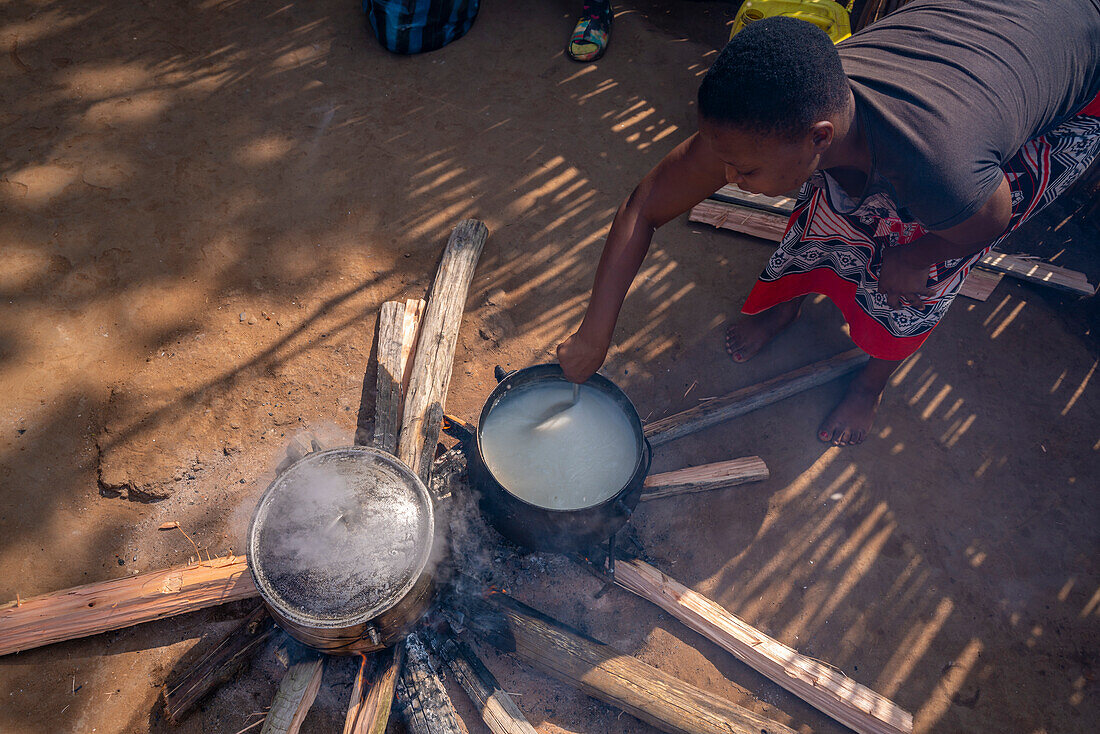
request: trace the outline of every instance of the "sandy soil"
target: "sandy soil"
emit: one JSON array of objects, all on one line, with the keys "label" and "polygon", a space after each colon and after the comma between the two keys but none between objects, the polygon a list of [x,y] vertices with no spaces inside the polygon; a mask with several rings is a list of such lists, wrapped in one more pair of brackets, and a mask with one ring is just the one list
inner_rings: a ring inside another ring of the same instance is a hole
[{"label": "sandy soil", "polygon": [[[308,428],[345,444],[372,413],[374,316],[381,301],[424,295],[448,231],[461,217],[482,217],[492,229],[463,321],[447,409],[473,420],[492,383],[492,368],[544,362],[576,322],[613,209],[638,178],[693,127],[694,85],[724,37],[735,3],[642,2],[622,8],[608,56],[597,65],[573,65],[561,53],[577,2],[488,2],[469,36],[437,53],[409,59],[386,54],[366,32],[356,3],[98,3],[16,0],[1,9],[0,194],[0,601],[184,562],[194,551],[181,535],[155,529],[175,519],[212,554],[237,549],[252,506],[291,437]],[[800,651],[831,662],[915,713],[919,732],[1088,732],[1096,729],[1100,596],[1096,478],[1100,473],[1097,306],[1005,280],[987,303],[958,302],[929,343],[894,378],[873,437],[857,449],[825,448],[813,432],[844,386],[836,383],[659,450],[656,471],[758,453],[772,468],[768,482],[645,505],[636,516],[637,535],[664,569]],[[720,337],[771,250],[765,243],[687,224],[682,218],[662,230],[627,306],[606,371],[653,418],[843,350],[849,345],[838,313],[829,303],[808,303],[804,318],[749,365],[728,364]],[[206,640],[230,628],[247,607],[235,605],[0,659],[0,731],[165,732],[157,700],[159,685]],[[568,563],[538,555],[517,559],[515,594],[649,663],[806,733],[843,729],[657,610],[619,590],[594,599],[600,583]],[[646,732],[638,721],[485,650],[488,662],[541,732]],[[237,733],[268,705],[281,669],[270,649],[176,730]],[[1090,233],[1055,210],[1013,244],[1100,276]],[[333,731],[341,724],[353,667],[347,659],[332,666],[303,731]],[[487,731],[456,694],[468,730]]]}]

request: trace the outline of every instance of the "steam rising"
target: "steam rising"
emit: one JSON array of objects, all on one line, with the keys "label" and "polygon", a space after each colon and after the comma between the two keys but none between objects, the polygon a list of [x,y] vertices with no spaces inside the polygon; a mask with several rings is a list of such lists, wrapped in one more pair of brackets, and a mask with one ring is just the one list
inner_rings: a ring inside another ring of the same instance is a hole
[{"label": "steam rising", "polygon": [[295,612],[327,618],[345,618],[380,611],[401,596],[402,588],[413,582],[426,562],[430,547],[429,510],[394,465],[374,459],[375,455],[359,449],[343,449],[312,455],[283,472],[259,510],[254,552],[256,566],[269,582],[275,595]]}]

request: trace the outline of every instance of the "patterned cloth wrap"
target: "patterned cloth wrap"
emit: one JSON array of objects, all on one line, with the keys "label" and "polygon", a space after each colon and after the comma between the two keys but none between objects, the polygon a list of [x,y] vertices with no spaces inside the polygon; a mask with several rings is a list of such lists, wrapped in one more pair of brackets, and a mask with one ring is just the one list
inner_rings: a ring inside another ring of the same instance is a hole
[{"label": "patterned cloth wrap", "polygon": [[1011,192],[1013,212],[1008,227],[992,244],[970,257],[943,262],[930,267],[928,286],[934,293],[922,306],[904,305],[899,311],[892,310],[877,286],[884,248],[908,245],[926,232],[919,222],[902,218],[894,201],[885,193],[870,194],[853,212],[850,199],[831,177],[818,170],[802,188],[783,237],[741,310],[747,314],[757,314],[777,304],[814,292],[828,296],[840,309],[848,323],[853,342],[874,358],[900,361],[918,349],[946,312],[972,267],[1007,236],[1066,190],[1100,154],[1100,110],[1094,102],[1084,112],[1025,144],[1003,168]]}]

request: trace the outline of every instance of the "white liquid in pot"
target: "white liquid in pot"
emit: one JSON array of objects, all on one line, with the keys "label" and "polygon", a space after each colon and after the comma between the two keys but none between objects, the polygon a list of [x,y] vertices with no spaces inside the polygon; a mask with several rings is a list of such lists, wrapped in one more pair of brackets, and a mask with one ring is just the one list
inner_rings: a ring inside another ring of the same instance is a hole
[{"label": "white liquid in pot", "polygon": [[572,385],[563,381],[517,389],[495,405],[480,428],[483,459],[495,478],[512,494],[532,504],[554,509],[579,509],[597,504],[616,494],[630,480],[638,459],[638,443],[627,415],[612,399],[597,389],[581,385],[577,403],[563,410],[572,400]]}]

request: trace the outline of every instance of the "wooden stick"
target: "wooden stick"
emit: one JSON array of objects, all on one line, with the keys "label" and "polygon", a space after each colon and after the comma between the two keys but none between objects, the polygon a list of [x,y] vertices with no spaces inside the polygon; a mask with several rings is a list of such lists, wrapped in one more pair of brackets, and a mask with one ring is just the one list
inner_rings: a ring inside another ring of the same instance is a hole
[{"label": "wooden stick", "polygon": [[426,637],[433,651],[458,681],[493,734],[536,734],[535,730],[508,694],[468,644],[456,636],[450,626],[445,624],[442,630],[427,630]]},{"label": "wooden stick", "polygon": [[758,209],[739,206],[707,199],[692,208],[689,214],[689,221],[707,224],[719,228],[734,231],[777,242],[783,238],[789,220],[788,216]]},{"label": "wooden stick", "polygon": [[378,368],[376,384],[376,413],[373,442],[374,447],[389,453],[396,453],[404,396],[411,370],[410,356],[415,346],[425,305],[425,301],[417,299],[404,302],[384,302],[380,311],[378,329]]},{"label": "wooden stick", "polygon": [[735,486],[749,482],[765,480],[769,477],[769,471],[763,460],[756,455],[737,459],[687,468],[675,471],[652,475],[646,478],[640,500],[645,501],[683,494],[706,491]]},{"label": "wooden stick", "polygon": [[671,676],[612,647],[580,634],[561,623],[501,593],[495,593],[485,600],[462,598],[455,601],[467,614],[470,629],[501,650],[511,653],[542,671],[663,731],[678,734],[793,734],[793,730]]},{"label": "wooden stick", "polygon": [[230,678],[246,665],[255,651],[277,630],[264,605],[260,604],[234,629],[210,648],[187,668],[167,681],[163,687],[162,692],[166,717],[170,723],[177,724],[210,692]]},{"label": "wooden stick", "polygon": [[619,561],[615,564],[615,580],[617,584],[652,602],[768,678],[859,734],[901,734],[913,731],[913,716],[888,699],[849,678],[835,669],[803,655],[761,632],[709,599],[691,590],[649,565],[639,560]]},{"label": "wooden stick", "polygon": [[645,434],[654,446],[660,445],[779,401],[838,378],[860,367],[870,358],[860,349],[856,348],[766,381],[707,401],[695,407],[645,425]]},{"label": "wooden stick", "polygon": [[260,734],[296,734],[315,699],[322,679],[325,657],[316,653],[311,653],[307,658],[290,666],[284,675],[270,709],[264,721]]},{"label": "wooden stick", "polygon": [[344,734],[383,734],[387,727],[394,697],[396,683],[405,659],[405,642],[399,642],[395,647],[376,652],[371,660],[366,660],[365,670],[361,668],[360,673],[363,677],[361,683],[358,676],[356,684],[359,688],[359,696],[353,695],[345,722]]},{"label": "wooden stick", "polygon": [[784,196],[775,197],[762,194],[751,193],[743,190],[734,183],[723,187],[710,196],[707,200],[737,205],[748,208],[752,208],[788,217],[794,212],[795,199]]},{"label": "wooden stick", "polygon": [[421,326],[421,333],[415,353],[406,399],[406,406],[398,441],[397,456],[427,483],[431,463],[424,461],[426,447],[433,452],[438,441],[441,419],[452,370],[453,357],[469,285],[488,233],[484,224],[476,220],[462,220],[452,232],[431,289]]},{"label": "wooden stick", "polygon": [[404,705],[403,711],[406,723],[412,734],[465,734],[459,724],[457,715],[446,691],[430,663],[424,641],[415,632],[406,637],[407,659],[398,684],[398,691]]},{"label": "wooden stick", "polygon": [[364,693],[369,689],[371,676],[378,662],[373,656],[369,658],[364,653],[359,653],[361,658],[359,667],[354,679],[348,708],[346,714],[343,730],[343,734],[355,734],[356,726],[361,709]]},{"label": "wooden stick", "polygon": [[130,577],[80,586],[7,604],[0,609],[0,656],[62,641],[74,639],[198,610],[207,607],[259,596],[243,556],[228,556],[145,573]]},{"label": "wooden stick", "polygon": [[1086,274],[1040,261],[992,251],[981,259],[980,266],[1019,279],[1080,295],[1089,296],[1095,295],[1097,287],[1089,283]]}]

